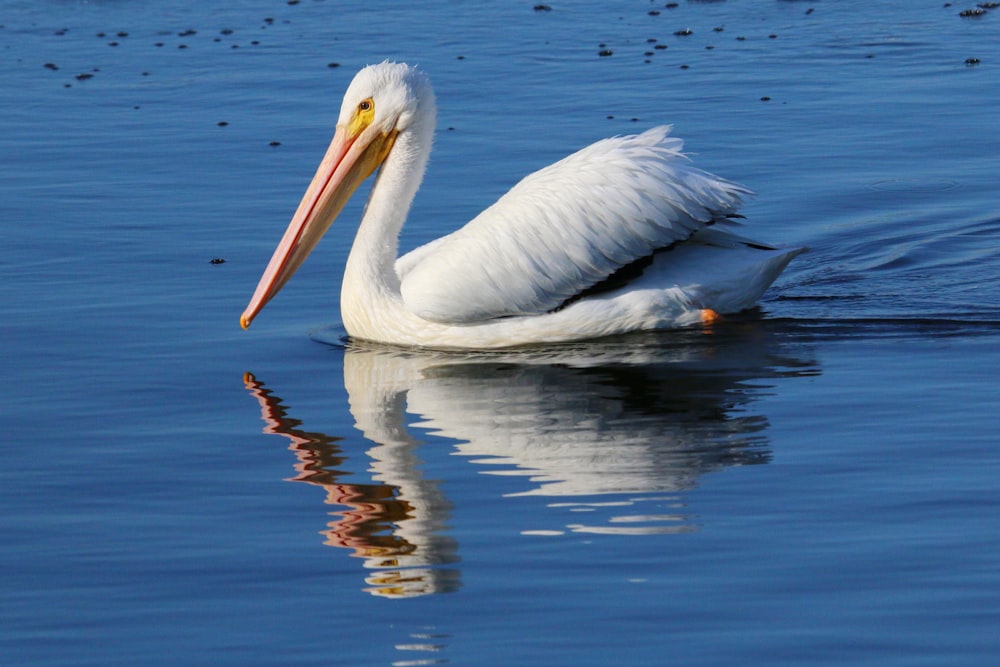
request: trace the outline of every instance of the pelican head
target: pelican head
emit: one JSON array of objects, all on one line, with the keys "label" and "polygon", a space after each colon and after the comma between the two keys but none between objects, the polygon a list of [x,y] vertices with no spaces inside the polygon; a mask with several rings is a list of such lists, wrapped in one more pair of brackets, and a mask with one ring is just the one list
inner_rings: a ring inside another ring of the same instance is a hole
[{"label": "pelican head", "polygon": [[[251,300],[239,321],[245,330],[258,313],[280,290],[302,264],[360,184],[387,161],[402,137],[418,133],[428,144],[434,128],[435,100],[428,78],[422,71],[404,64],[384,62],[363,69],[355,76],[344,96],[334,136],[287,229],[262,276]],[[422,176],[423,164],[418,169]]]}]

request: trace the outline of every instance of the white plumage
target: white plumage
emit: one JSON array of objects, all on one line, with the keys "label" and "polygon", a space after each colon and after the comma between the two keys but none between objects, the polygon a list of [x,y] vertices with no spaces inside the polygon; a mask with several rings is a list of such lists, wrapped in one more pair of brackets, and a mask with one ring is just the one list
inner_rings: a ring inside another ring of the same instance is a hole
[{"label": "white plumage", "polygon": [[670,127],[658,127],[637,135],[602,140],[528,176],[463,228],[396,259],[399,233],[424,173],[433,135],[435,114],[434,96],[425,74],[407,65],[383,63],[359,71],[345,95],[334,139],[241,319],[244,328],[298,268],[360,182],[381,166],[346,265],[340,309],[350,336],[390,344],[433,347],[490,348],[581,339],[633,331],[682,326],[751,307],[800,249],[773,249],[737,236],[729,228],[746,188],[693,167],[682,153],[682,141],[669,135]]}]

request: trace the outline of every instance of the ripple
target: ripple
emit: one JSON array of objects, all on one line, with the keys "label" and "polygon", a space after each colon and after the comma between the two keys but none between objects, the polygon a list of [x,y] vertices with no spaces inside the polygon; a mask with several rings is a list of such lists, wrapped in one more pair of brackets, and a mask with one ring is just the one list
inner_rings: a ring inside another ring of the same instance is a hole
[{"label": "ripple", "polygon": [[878,181],[869,185],[870,189],[881,191],[904,192],[933,192],[949,190],[955,188],[959,185],[958,182],[948,179],[936,179],[913,178],[909,179],[893,179]]}]

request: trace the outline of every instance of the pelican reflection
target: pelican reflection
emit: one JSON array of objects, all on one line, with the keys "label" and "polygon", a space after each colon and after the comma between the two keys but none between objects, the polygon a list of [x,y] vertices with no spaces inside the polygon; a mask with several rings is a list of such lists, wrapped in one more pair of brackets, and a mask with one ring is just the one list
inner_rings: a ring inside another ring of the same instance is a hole
[{"label": "pelican reflection", "polygon": [[347,457],[339,443],[343,439],[300,429],[301,421],[288,416],[284,403],[251,374],[244,375],[245,386],[259,402],[265,433],[286,436],[297,459],[295,476],[289,480],[318,485],[326,491],[326,504],[346,508],[330,514],[333,518],[323,532],[326,545],[350,549],[354,556],[364,559],[366,567],[378,571],[366,577],[370,593],[390,597],[409,597],[435,592],[450,592],[459,586],[458,572],[452,569],[431,567],[458,561],[456,542],[445,533],[445,520],[451,507],[432,482],[424,482],[403,450],[412,449],[415,444],[403,431],[401,440],[387,440],[381,447],[394,449],[394,454],[404,459],[403,465],[410,468],[407,475],[397,476],[399,483],[359,483],[345,481],[353,473],[341,468]]},{"label": "pelican reflection", "polygon": [[327,526],[327,544],[348,548],[383,574],[368,578],[372,593],[397,596],[454,590],[459,584],[457,572],[444,566],[457,561],[458,544],[446,532],[451,505],[435,482],[423,478],[416,456],[419,440],[445,439],[449,452],[466,458],[478,473],[517,477],[518,490],[506,495],[539,499],[542,510],[521,533],[559,534],[567,531],[630,535],[678,532],[694,529],[681,497],[703,474],[731,466],[763,463],[770,459],[767,418],[748,409],[767,389],[769,379],[817,374],[816,364],[791,339],[770,333],[758,322],[732,325],[710,335],[694,332],[634,336],[612,342],[490,353],[437,353],[352,343],[344,349],[344,384],[355,425],[374,446],[364,452],[373,483],[345,483],[344,454],[337,438],[301,430],[299,422],[289,417],[279,398],[250,375],[246,385],[260,402],[267,432],[286,436],[298,458],[296,479],[325,487],[328,503],[347,507]]}]

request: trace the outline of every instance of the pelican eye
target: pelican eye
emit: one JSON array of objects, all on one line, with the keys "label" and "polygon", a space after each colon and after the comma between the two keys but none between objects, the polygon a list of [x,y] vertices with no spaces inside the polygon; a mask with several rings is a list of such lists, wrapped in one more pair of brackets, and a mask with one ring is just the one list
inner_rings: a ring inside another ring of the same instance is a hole
[{"label": "pelican eye", "polygon": [[352,134],[356,135],[368,127],[373,123],[375,114],[374,106],[374,102],[372,98],[367,98],[358,103],[357,107],[350,120],[349,127]]}]

